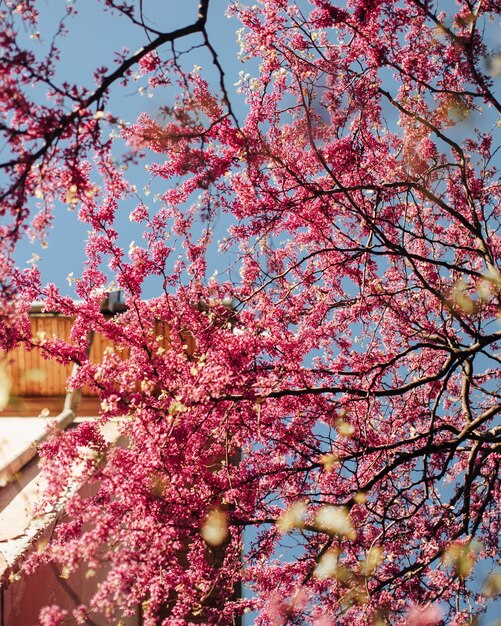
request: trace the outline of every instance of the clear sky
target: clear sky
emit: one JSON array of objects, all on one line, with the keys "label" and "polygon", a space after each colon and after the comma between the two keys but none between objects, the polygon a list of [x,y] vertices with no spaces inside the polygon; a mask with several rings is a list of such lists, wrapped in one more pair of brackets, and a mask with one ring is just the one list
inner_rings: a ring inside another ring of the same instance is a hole
[{"label": "clear sky", "polygon": [[[132,53],[149,42],[143,30],[133,25],[124,17],[103,12],[102,4],[96,0],[81,0],[75,3],[78,13],[67,21],[69,33],[59,40],[61,55],[56,81],[60,83],[65,80],[93,88],[93,69],[105,65],[112,70],[114,53],[127,47]],[[53,282],[69,295],[73,295],[73,289],[66,280],[71,271],[78,278],[85,258],[84,250],[88,226],[78,221],[76,212],[70,212],[67,206],[61,204],[56,208],[54,225],[47,240],[49,247],[42,249],[39,242],[24,242],[18,247],[17,260],[22,265],[35,254],[41,257],[38,263],[44,282]],[[238,23],[225,17],[225,10],[228,4],[225,0],[211,0],[207,27],[211,41],[217,52],[226,74],[227,87],[231,91],[243,67],[237,57],[236,30]],[[173,103],[173,90],[157,90],[152,97],[141,91],[147,81],[140,80],[123,87],[115,84],[108,108],[113,114],[128,123],[133,123],[141,113],[146,112],[155,118],[160,107]],[[198,2],[194,0],[142,0],[147,24],[161,31],[169,31],[195,22],[198,10]],[[43,50],[49,43],[65,8],[65,0],[40,0],[40,39],[32,44],[35,50]],[[129,222],[128,215],[136,203],[131,200],[122,203],[119,209],[117,223],[120,244],[127,250],[131,241],[141,244],[141,233],[137,226]],[[206,50],[196,49],[181,57],[184,67],[189,71],[196,65],[203,67],[203,76],[212,82],[217,90],[219,77]],[[127,172],[128,181],[135,184],[140,194],[150,179],[144,168],[146,158],[139,167]],[[179,52],[201,43],[201,36],[195,35],[180,41],[177,45]],[[158,295],[159,281],[153,280],[144,285],[144,298]],[[238,116],[243,119],[245,115],[245,105],[235,93],[232,104]],[[145,203],[151,204],[153,195],[144,198]],[[218,264],[214,257],[211,265],[214,270]],[[42,91],[39,98],[45,97]],[[169,55],[168,47],[164,52]]]},{"label": "clear sky", "polygon": [[[95,68],[104,65],[113,69],[114,52],[127,48],[133,52],[145,45],[148,40],[143,30],[133,25],[124,17],[103,13],[103,3],[96,0],[72,0],[79,13],[67,21],[69,34],[59,40],[61,55],[56,82],[65,80],[93,88],[92,72]],[[68,296],[74,293],[66,279],[71,271],[76,278],[80,275],[84,258],[84,249],[88,227],[77,220],[77,212],[71,213],[64,204],[56,208],[54,226],[48,239],[49,247],[43,250],[38,242],[31,244],[24,242],[18,249],[17,259],[22,266],[35,253],[42,257],[38,263],[44,282],[55,282]],[[237,58],[236,30],[241,24],[224,16],[228,0],[211,0],[208,21],[208,32],[226,74],[226,84],[231,96],[234,111],[241,120],[245,118],[246,106],[233,88],[241,70],[250,71]],[[146,112],[155,118],[160,107],[173,103],[173,90],[156,91],[151,98],[142,90],[145,80],[131,83],[125,88],[115,84],[108,109],[115,115],[132,124],[142,112]],[[191,23],[197,18],[198,0],[142,0],[146,23],[159,30],[168,31]],[[40,39],[32,42],[34,49],[43,49],[48,45],[67,4],[66,0],[39,0],[40,20]],[[116,226],[119,232],[119,243],[127,250],[131,241],[141,244],[141,233],[137,225],[130,224],[128,216],[135,203],[131,200],[121,203]],[[219,79],[207,50],[195,49],[181,58],[188,71],[197,65],[203,67],[203,76],[212,82],[217,92]],[[215,223],[216,233],[209,263],[209,273],[224,266],[226,260],[217,258],[217,239],[223,236],[228,222],[221,218]],[[140,166],[127,173],[127,177],[137,188],[140,195],[150,179],[143,167],[148,161],[147,157]],[[153,297],[159,293],[160,282],[157,278],[144,284],[144,298]],[[201,42],[200,36],[196,35],[178,42],[177,50],[187,50]],[[499,24],[488,25],[487,43],[492,45],[499,30]],[[474,114],[463,123],[485,126],[486,121],[474,119]],[[460,141],[465,130],[459,123],[453,132]],[[455,5],[451,0],[442,0],[441,5],[447,11]],[[145,204],[152,205],[154,194],[152,187],[152,194],[143,197]],[[156,181],[157,193],[165,189],[165,182]],[[163,53],[170,54],[167,47]],[[496,122],[491,119],[491,127]]]},{"label": "clear sky", "polygon": [[[96,0],[79,0],[76,4],[79,14],[68,21],[69,35],[60,40],[61,60],[56,80],[82,84],[92,88],[92,73],[96,67],[105,65],[112,69],[114,52],[126,47],[133,52],[147,43],[146,34],[140,29],[130,24],[125,18],[103,13],[102,4]],[[65,279],[72,271],[74,276],[79,276],[84,260],[84,249],[88,227],[77,220],[77,213],[70,212],[61,204],[56,211],[54,226],[48,239],[49,247],[42,250],[39,244],[25,242],[20,246],[17,257],[21,265],[36,252],[41,258],[39,264],[44,282],[55,282],[68,296],[74,293]],[[224,11],[228,4],[227,0],[211,0],[208,27],[210,37],[226,73],[227,88],[231,91],[243,67],[237,57],[236,30],[239,24],[224,17]],[[138,91],[145,83],[140,81],[124,88],[115,86],[109,108],[114,114],[132,124],[140,113],[146,112],[155,117],[160,107],[173,103],[173,92],[166,90],[150,98]],[[152,26],[161,30],[172,30],[196,20],[198,1],[194,0],[143,0],[145,14]],[[40,41],[33,42],[33,46],[42,48],[48,43],[65,9],[66,0],[40,0]],[[133,205],[131,200],[120,207],[118,222],[121,244],[127,249],[132,239],[140,243],[141,234],[127,218]],[[198,64],[204,68],[204,76],[212,80],[217,89],[218,79],[208,52],[198,49],[183,57],[187,70]],[[142,165],[127,174],[140,191],[148,182],[149,177]],[[246,106],[233,91],[232,103],[239,118],[244,119]],[[145,284],[144,298],[158,295],[158,281]],[[199,36],[194,36],[178,44],[179,51],[202,42]],[[496,609],[493,605],[483,624],[490,624],[496,616]],[[226,226],[223,221],[218,224],[222,234]],[[144,200],[148,205],[153,194]],[[454,131],[461,134],[461,125]],[[449,0],[443,4],[451,6]]]}]

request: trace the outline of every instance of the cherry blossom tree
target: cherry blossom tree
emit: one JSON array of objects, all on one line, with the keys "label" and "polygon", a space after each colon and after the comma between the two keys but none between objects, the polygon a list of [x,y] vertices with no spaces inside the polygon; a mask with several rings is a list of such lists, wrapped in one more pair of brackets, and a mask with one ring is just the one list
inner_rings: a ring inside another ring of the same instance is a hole
[{"label": "cherry blossom tree", "polygon": [[[95,90],[57,81],[58,45],[78,5],[69,1],[47,57],[23,43],[23,32],[39,38],[36,0],[0,2],[2,179],[1,184],[2,347],[23,342],[51,358],[80,365],[69,386],[89,385],[100,393],[100,418],[54,437],[40,450],[49,484],[44,502],[56,503],[65,491],[75,462],[96,490],[92,498],[73,497],[50,545],[35,560],[51,559],[69,570],[83,563],[92,570],[106,564],[108,574],[89,605],[72,616],[52,606],[44,611],[41,623],[84,622],[89,611],[103,612],[113,624],[142,602],[145,624],[230,623],[252,610],[255,624],[375,625],[472,624],[500,589],[500,574],[493,569],[499,548],[500,449],[499,326],[501,248],[495,134],[500,105],[495,92],[496,55],[487,42],[500,8],[497,0],[463,0],[443,6],[431,0],[259,1],[228,3],[227,14],[241,23],[238,38],[244,70],[235,89],[227,84],[219,44],[207,36],[207,20],[223,19],[209,0],[201,0],[198,18],[173,32],[148,26],[140,3],[103,0],[100,7],[145,33],[145,46],[134,54],[122,53],[113,69],[95,68]],[[21,238],[47,239],[60,204],[68,204],[90,229],[86,262],[75,284],[76,301],[42,280],[35,262],[27,270],[16,267],[14,252]],[[121,123],[110,106],[110,94],[137,76],[147,81],[149,90],[175,89],[174,106]],[[75,319],[70,342],[30,337],[28,311],[34,297]],[[127,311],[105,319],[99,305],[111,279],[126,293]],[[119,243],[118,215],[134,201],[130,220],[142,229],[143,240],[124,250]],[[86,337],[91,330],[107,337],[115,344],[97,365],[86,357]],[[99,426],[119,415],[127,446],[107,446]],[[180,51],[184,45],[205,47],[206,67],[188,69]],[[133,185],[145,159],[155,199]],[[145,300],[142,284],[157,275],[159,297]],[[238,100],[245,99],[245,116],[235,113]],[[117,155],[118,142],[127,142],[127,154]],[[217,241],[214,234],[222,223],[227,233]]]}]

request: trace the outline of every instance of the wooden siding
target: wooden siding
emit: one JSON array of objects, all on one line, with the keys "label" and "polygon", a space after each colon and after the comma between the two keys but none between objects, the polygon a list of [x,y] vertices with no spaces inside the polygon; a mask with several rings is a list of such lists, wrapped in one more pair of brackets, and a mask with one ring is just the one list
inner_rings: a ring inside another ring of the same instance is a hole
[{"label": "wooden siding", "polygon": [[[10,393],[13,398],[38,398],[63,397],[67,391],[67,380],[72,371],[72,364],[64,365],[54,360],[45,359],[39,349],[27,350],[22,346],[18,346],[4,356],[11,385]],[[31,332],[34,337],[58,337],[68,342],[73,321],[67,317],[49,314],[31,316]],[[105,348],[112,343],[103,338],[96,336],[91,352],[91,361],[100,362]],[[87,390],[85,395],[96,395]]]},{"label": "wooden siding", "polygon": [[[39,349],[28,351],[23,346],[19,346],[1,357],[4,361],[11,384],[10,393],[15,404],[16,399],[33,398],[57,398],[62,397],[67,393],[66,383],[72,371],[72,364],[65,365],[43,358]],[[39,314],[31,316],[31,329],[33,337],[40,336],[50,338],[56,336],[68,342],[73,319],[56,314]],[[113,347],[113,343],[103,335],[95,334],[93,338],[90,354],[90,360],[95,363],[102,362],[104,352],[108,347]],[[170,347],[170,335],[168,325],[164,322],[157,320],[155,330],[156,336],[164,338],[159,342],[166,350]],[[192,355],[195,350],[195,341],[191,333],[187,332],[183,338],[186,343],[188,353]],[[82,391],[83,397],[97,397],[97,392],[85,386]],[[122,359],[128,359],[129,351],[125,348],[118,351]]]}]

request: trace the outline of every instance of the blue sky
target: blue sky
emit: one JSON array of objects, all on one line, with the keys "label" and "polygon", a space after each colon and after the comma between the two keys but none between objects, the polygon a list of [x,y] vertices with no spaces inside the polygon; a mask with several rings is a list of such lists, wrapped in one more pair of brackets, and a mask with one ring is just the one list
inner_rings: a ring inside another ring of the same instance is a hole
[{"label": "blue sky", "polygon": [[[61,55],[56,82],[60,83],[65,80],[93,88],[93,69],[105,65],[112,70],[114,53],[126,47],[133,53],[149,42],[143,30],[133,25],[124,17],[103,12],[101,3],[96,0],[86,0],[75,3],[78,13],[67,21],[68,35],[58,40]],[[54,225],[47,238],[48,248],[42,248],[39,242],[22,242],[17,251],[17,262],[22,266],[35,254],[41,257],[38,263],[43,282],[53,282],[66,294],[73,295],[73,289],[66,280],[71,271],[75,277],[79,276],[85,259],[84,248],[89,226],[78,221],[77,211],[71,212],[67,206],[60,204],[56,207]],[[228,4],[225,0],[211,0],[207,27],[211,41],[217,52],[226,74],[227,89],[231,91],[243,67],[237,57],[236,30],[240,24],[225,17],[225,10]],[[151,98],[145,93],[141,96],[141,89],[147,83],[144,79],[122,87],[115,84],[108,108],[113,114],[128,123],[133,123],[143,111],[156,118],[160,107],[173,103],[174,90],[157,90]],[[199,3],[193,0],[178,2],[171,0],[144,0],[143,5],[148,24],[159,30],[169,31],[189,24],[196,20]],[[42,51],[48,45],[60,19],[64,15],[66,2],[62,0],[41,0],[39,4],[40,22],[39,26],[40,38],[32,43],[34,50]],[[127,251],[131,240],[141,245],[141,233],[137,226],[129,222],[128,215],[137,202],[130,200],[122,203],[118,213],[117,225],[120,242]],[[219,77],[206,50],[196,49],[182,57],[184,66],[188,71],[196,65],[203,67],[203,76],[217,88]],[[149,161],[145,159],[140,165],[127,172],[128,181],[135,184],[140,194],[150,178],[143,166]],[[195,35],[178,42],[176,49],[182,51],[201,43],[201,36]],[[151,280],[144,285],[144,298],[158,296],[159,280]],[[245,118],[245,104],[236,92],[231,103],[240,119]],[[144,196],[145,204],[152,204],[153,193],[148,197]],[[211,271],[219,264],[214,257]],[[222,237],[226,227],[219,224]]]},{"label": "blue sky", "polygon": [[[103,3],[96,0],[73,0],[79,13],[66,21],[70,33],[59,41],[61,56],[56,81],[60,83],[65,80],[93,88],[92,70],[103,65],[113,69],[114,53],[126,47],[133,53],[148,42],[143,30],[131,24],[125,17],[103,12]],[[65,278],[71,273],[78,278],[84,261],[84,248],[88,227],[77,220],[77,212],[69,212],[67,205],[56,206],[54,225],[48,237],[48,248],[42,249],[39,242],[32,244],[24,242],[18,247],[17,259],[21,266],[35,253],[41,257],[38,266],[42,273],[43,282],[53,282],[69,295],[73,295],[73,290]],[[235,112],[242,121],[245,116],[246,108],[242,98],[233,88],[241,70],[250,71],[237,58],[236,30],[241,24],[224,16],[228,0],[211,0],[208,22],[208,32],[226,73],[226,82]],[[143,111],[156,118],[159,108],[173,103],[174,90],[158,90],[151,99],[147,94],[141,95],[140,90],[146,84],[146,80],[129,83],[127,87],[114,86],[108,109],[115,115],[132,124]],[[147,23],[159,30],[172,30],[191,23],[197,18],[198,0],[142,0]],[[43,49],[47,46],[68,3],[64,0],[39,0],[41,38],[30,43],[34,49]],[[120,244],[127,250],[131,241],[141,245],[141,233],[137,225],[130,224],[127,216],[136,203],[132,200],[121,203],[117,223]],[[206,50],[197,49],[182,57],[185,68],[189,70],[198,65],[203,68],[203,76],[211,81],[217,92],[219,77]],[[215,225],[217,231],[209,262],[209,273],[224,266],[227,259],[217,259],[217,239],[223,236],[228,223],[227,219],[219,218]],[[127,173],[127,177],[137,188],[140,195],[150,178],[144,168],[145,161]],[[451,131],[460,140],[465,130],[471,132],[471,125],[495,124],[495,119],[476,120],[473,115]],[[154,279],[145,282],[143,296],[149,298],[159,294],[160,280]],[[201,43],[200,35],[195,35],[179,42],[176,49],[184,50]],[[486,41],[494,46],[495,35],[500,26],[496,23],[487,27]],[[155,192],[162,192],[164,183],[157,181],[150,196],[143,196],[144,203],[151,206]],[[443,9],[451,9],[451,0],[443,0]]]},{"label": "blue sky", "polygon": [[[76,3],[79,14],[68,22],[69,35],[60,41],[61,61],[56,81],[66,80],[92,87],[92,73],[95,67],[106,65],[112,68],[114,52],[126,47],[133,52],[147,43],[146,34],[125,19],[103,13],[102,4],[94,0],[81,0]],[[67,207],[61,204],[56,210],[54,226],[48,239],[49,247],[42,250],[39,244],[24,242],[20,247],[17,257],[21,265],[36,252],[41,258],[39,264],[44,282],[54,282],[67,294],[74,295],[66,279],[69,273],[79,276],[84,260],[84,249],[88,226],[77,220],[77,212],[68,212]],[[239,73],[244,67],[237,58],[236,30],[240,24],[223,17],[228,2],[224,0],[211,0],[208,28],[209,34],[225,70],[228,90],[232,91],[233,84],[238,81]],[[132,124],[140,113],[146,112],[154,117],[161,106],[172,104],[173,93],[166,90],[152,98],[140,95],[139,89],[144,83],[130,83],[126,88],[115,86],[109,108],[112,112]],[[197,0],[144,0],[145,14],[159,30],[171,30],[193,22],[196,18],[198,4]],[[65,8],[66,0],[39,0],[41,19],[40,25],[41,43],[34,42],[32,46],[43,46],[48,42]],[[140,232],[127,219],[133,203],[124,202],[119,217],[120,240],[126,250],[131,240],[140,243]],[[207,51],[197,50],[184,57],[185,68],[190,69],[196,64],[204,67],[204,76],[211,79],[216,87],[219,80]],[[149,177],[142,165],[129,172],[129,178],[140,190],[147,184]],[[232,102],[240,119],[245,117],[245,105],[236,93],[232,92]],[[158,282],[152,281],[145,285],[144,297],[158,296]],[[177,44],[180,50],[202,42],[198,35]],[[482,624],[490,624],[497,614],[494,607]],[[225,228],[224,220],[218,224],[222,234]],[[455,132],[462,132],[459,124]]]}]

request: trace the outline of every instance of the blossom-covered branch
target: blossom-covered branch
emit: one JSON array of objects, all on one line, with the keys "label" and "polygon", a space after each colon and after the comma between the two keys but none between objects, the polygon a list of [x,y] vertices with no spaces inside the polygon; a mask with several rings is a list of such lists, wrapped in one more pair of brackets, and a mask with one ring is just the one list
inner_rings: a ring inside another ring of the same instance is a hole
[{"label": "blossom-covered branch", "polygon": [[[69,383],[74,389],[88,384],[100,394],[101,410],[97,424],[119,416],[127,446],[105,446],[95,422],[48,441],[41,452],[49,485],[45,502],[55,503],[68,486],[69,469],[88,447],[96,452],[89,478],[97,490],[93,498],[73,497],[51,544],[26,567],[48,558],[69,569],[85,563],[109,569],[86,610],[103,612],[112,624],[142,603],[145,624],[230,623],[255,610],[255,624],[374,625],[471,624],[501,589],[495,563],[499,549],[500,356],[500,196],[496,86],[484,60],[494,56],[488,37],[499,10],[496,2],[460,2],[442,11],[434,2],[381,0],[289,2],[228,3],[228,14],[242,25],[237,34],[244,69],[233,93],[226,85],[223,49],[206,30],[209,1],[192,25],[167,33],[146,25],[144,6],[112,0],[104,3],[151,39],[138,53],[122,58],[115,72],[98,71],[98,86],[91,94],[78,86],[55,88],[41,66],[24,61],[14,33],[16,20],[36,23],[33,2],[2,10],[10,25],[4,38],[8,70],[0,79],[16,96],[12,118],[4,101],[0,130],[9,142],[2,210],[13,215],[1,248],[8,268],[14,267],[12,249],[28,220],[27,198],[43,203],[33,234],[44,237],[58,199],[71,206],[90,228],[86,263],[75,285],[75,301],[53,285],[41,286],[36,268],[5,279],[3,346],[22,340],[52,358],[81,365]],[[130,147],[128,181],[111,152],[114,140],[101,138],[101,124],[116,120],[107,105],[110,89],[138,64],[153,93],[168,84],[177,88],[174,104],[121,125],[116,133]],[[70,341],[31,338],[28,326],[11,322],[35,297],[75,319]],[[208,67],[187,68],[183,55],[160,46],[199,33]],[[112,318],[102,316],[100,304],[110,276],[127,297],[127,310]],[[134,199],[130,218],[144,239],[122,249],[117,211]],[[25,84],[35,76],[48,87],[50,99],[29,116]],[[100,363],[90,362],[83,347],[89,330],[113,342]],[[146,154],[149,183],[143,193],[131,185]],[[153,299],[144,299],[144,285],[154,277],[159,288]],[[46,612],[46,624],[56,624],[62,612]],[[479,562],[493,571],[479,578]],[[239,583],[247,590],[241,598],[234,595]]]}]

